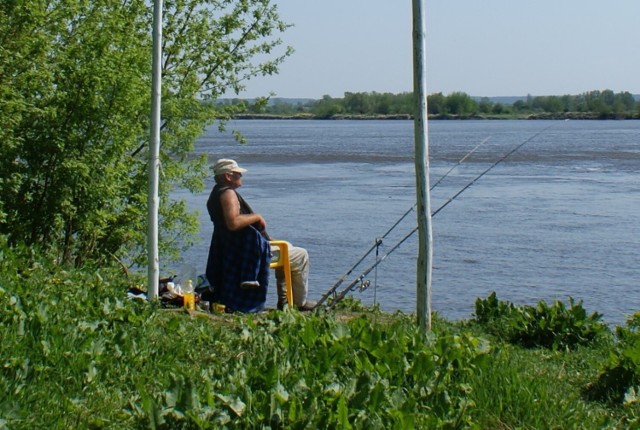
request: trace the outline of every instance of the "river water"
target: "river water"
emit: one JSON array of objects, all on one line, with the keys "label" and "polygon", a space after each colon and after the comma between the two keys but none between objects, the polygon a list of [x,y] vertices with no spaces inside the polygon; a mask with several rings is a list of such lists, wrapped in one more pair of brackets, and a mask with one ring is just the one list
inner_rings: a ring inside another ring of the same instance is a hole
[{"label": "river water", "polygon": [[[433,212],[515,147],[526,142],[520,149],[495,166],[433,217],[433,243],[432,310],[449,319],[467,319],[473,315],[475,300],[496,291],[498,299],[533,305],[540,301],[580,299],[589,312],[601,312],[609,324],[622,324],[631,313],[640,310],[640,270],[639,266],[640,212],[640,121],[429,121],[430,184],[447,175],[430,193]],[[197,142],[195,152],[207,154],[212,162],[218,158],[234,158],[248,170],[240,193],[266,218],[271,235],[307,248],[311,256],[310,297],[316,299],[350,269],[415,203],[413,121],[364,121],[244,120],[230,122],[224,134],[211,127]],[[366,291],[352,293],[366,304],[378,303],[385,311],[415,312],[417,233],[405,242],[365,278],[372,283]],[[204,206],[214,179],[208,178],[206,191],[196,195],[176,191],[173,197],[186,199],[190,208],[200,211],[202,241],[187,252],[185,260],[203,274],[212,227]],[[378,255],[384,254],[417,225],[413,211],[384,238]],[[347,277],[344,286],[376,262],[374,252]],[[239,129],[249,143],[237,144],[230,131]],[[462,163],[458,162],[486,138],[490,138]],[[276,305],[272,286],[268,305]]]}]

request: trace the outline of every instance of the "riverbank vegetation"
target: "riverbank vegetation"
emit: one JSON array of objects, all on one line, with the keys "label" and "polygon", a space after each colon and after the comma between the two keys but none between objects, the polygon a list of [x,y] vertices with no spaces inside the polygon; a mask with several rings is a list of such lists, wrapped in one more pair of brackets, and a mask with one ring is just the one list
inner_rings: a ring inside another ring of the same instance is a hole
[{"label": "riverbank vegetation", "polygon": [[[578,95],[548,96],[529,96],[509,102],[495,101],[487,97],[474,98],[463,92],[456,92],[446,95],[438,93],[427,96],[428,112],[431,119],[467,119],[471,118],[510,119],[518,118],[535,119],[636,119],[640,118],[640,102],[629,92],[614,93],[610,90],[588,92]],[[251,117],[274,118],[283,117],[305,119],[356,119],[360,118],[399,119],[407,119],[414,116],[416,104],[412,93],[395,94],[370,92],[360,93],[346,92],[342,98],[333,98],[325,95],[321,100],[290,101],[277,99],[270,103],[264,104],[248,105],[249,112],[238,117]],[[244,100],[224,100],[223,105],[245,105]]]},{"label": "riverbank vegetation", "polygon": [[3,241],[0,256],[0,364],[0,428],[154,428],[158,429],[269,428],[537,428],[623,429],[640,425],[640,332],[640,314],[612,333],[597,314],[587,315],[579,302],[516,306],[492,296],[477,301],[475,316],[467,321],[449,322],[435,315],[432,333],[420,333],[411,314],[387,314],[348,298],[337,311],[308,313],[271,311],[260,315],[222,315],[163,308],[156,304],[126,297],[127,289],[137,282],[116,268],[61,266],[53,259],[35,255],[31,249],[10,249]]}]

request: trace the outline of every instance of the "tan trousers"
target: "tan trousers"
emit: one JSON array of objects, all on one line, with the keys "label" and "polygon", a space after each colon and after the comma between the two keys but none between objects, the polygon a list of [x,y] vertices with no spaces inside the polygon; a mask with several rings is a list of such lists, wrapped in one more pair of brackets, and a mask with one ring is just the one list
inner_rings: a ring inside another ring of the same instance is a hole
[{"label": "tan trousers", "polygon": [[[309,260],[308,253],[306,249],[299,247],[291,246],[289,249],[289,255],[291,271],[293,299],[294,306],[301,307],[307,302],[308,288]],[[287,303],[286,291],[286,287],[283,270],[280,268],[276,270],[277,290],[278,303],[279,307]]]}]

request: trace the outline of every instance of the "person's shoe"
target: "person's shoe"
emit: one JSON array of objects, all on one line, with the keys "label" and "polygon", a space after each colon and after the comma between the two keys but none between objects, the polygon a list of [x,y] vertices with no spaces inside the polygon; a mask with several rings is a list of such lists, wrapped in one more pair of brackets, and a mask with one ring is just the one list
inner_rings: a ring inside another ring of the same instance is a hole
[{"label": "person's shoe", "polygon": [[302,306],[298,307],[298,310],[301,311],[311,311],[316,307],[317,303],[318,302],[314,301],[307,300]]},{"label": "person's shoe", "polygon": [[254,289],[260,287],[260,285],[258,281],[245,281],[240,284],[240,287],[243,289]]}]

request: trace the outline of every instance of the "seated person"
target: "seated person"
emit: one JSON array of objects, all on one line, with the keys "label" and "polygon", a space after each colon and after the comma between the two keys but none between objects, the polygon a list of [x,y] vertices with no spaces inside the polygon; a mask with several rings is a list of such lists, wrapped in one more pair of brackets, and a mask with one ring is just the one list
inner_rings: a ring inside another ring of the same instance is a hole
[{"label": "seated person", "polygon": [[266,228],[266,223],[262,216],[253,212],[249,206],[236,191],[242,184],[242,174],[247,170],[240,168],[234,160],[219,160],[214,166],[215,185],[207,202],[207,208],[214,227],[206,269],[206,276],[213,290],[212,301],[224,304],[228,312],[259,312],[264,309],[269,278],[270,248],[268,239],[262,234]]},{"label": "seated person", "polygon": [[[216,183],[207,202],[207,208],[214,225],[206,272],[206,276],[213,290],[212,301],[225,304],[227,311],[258,312],[264,309],[269,278],[270,249],[266,227],[266,222],[260,214],[254,213],[252,209],[236,190],[242,185],[242,176],[246,171],[233,160],[220,158],[213,166],[214,175]],[[308,253],[302,248],[290,247],[290,255],[294,300],[294,304],[301,310],[312,310],[316,303],[307,300],[308,284]],[[286,302],[286,292],[283,269],[276,269],[276,276],[278,287],[278,308],[282,308]]]}]

